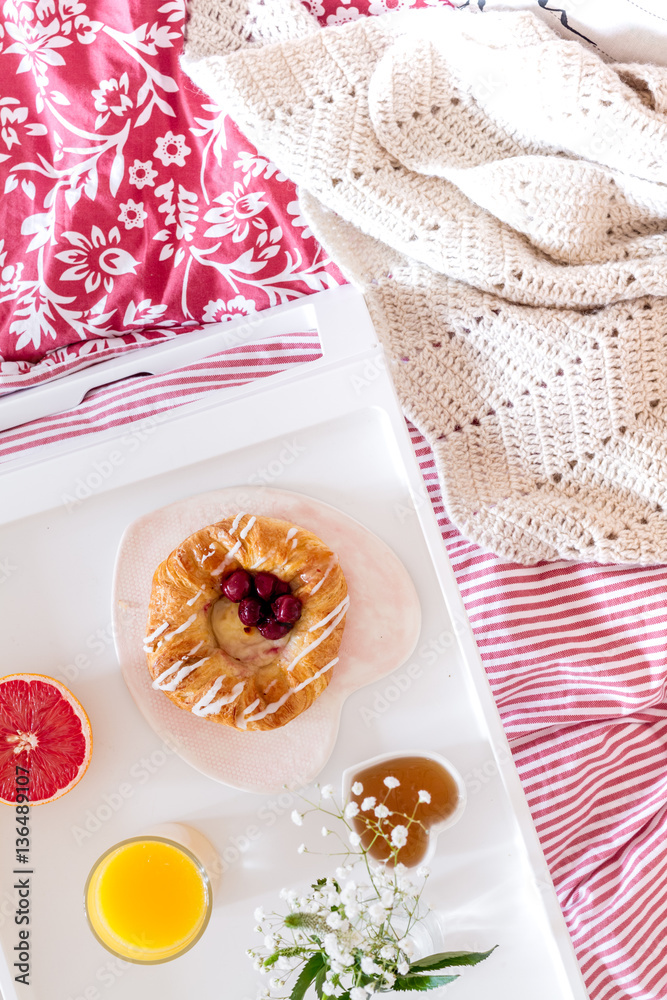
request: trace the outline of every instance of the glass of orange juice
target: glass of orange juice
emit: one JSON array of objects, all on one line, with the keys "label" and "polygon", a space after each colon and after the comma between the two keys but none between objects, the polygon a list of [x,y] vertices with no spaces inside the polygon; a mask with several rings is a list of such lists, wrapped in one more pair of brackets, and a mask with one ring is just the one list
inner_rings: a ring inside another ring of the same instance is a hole
[{"label": "glass of orange juice", "polygon": [[133,963],[156,964],[172,960],[188,950],[199,940],[209,922],[212,906],[212,887],[206,868],[194,853],[181,844],[168,838],[150,834],[125,840],[106,851],[95,864],[87,880],[84,893],[86,913],[90,927],[100,943],[119,958]]}]

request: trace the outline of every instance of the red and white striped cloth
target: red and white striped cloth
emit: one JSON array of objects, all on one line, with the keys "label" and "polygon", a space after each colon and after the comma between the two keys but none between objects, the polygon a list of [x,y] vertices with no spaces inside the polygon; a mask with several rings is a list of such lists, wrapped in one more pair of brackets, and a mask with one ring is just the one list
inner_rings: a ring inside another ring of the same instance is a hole
[{"label": "red and white striped cloth", "polygon": [[[126,348],[176,335],[180,330],[250,312],[339,283],[339,271],[322,254],[300,215],[293,186],[180,73],[178,59],[185,0],[163,0],[146,14],[132,0],[43,3],[5,3],[0,16],[0,59],[4,88],[0,100],[0,306],[0,391],[35,383],[63,368],[72,370]],[[552,563],[528,568],[509,564],[464,540],[448,520],[441,501],[433,459],[421,435],[411,427],[413,443],[507,733],[592,1000],[661,1000],[667,996],[664,925],[667,921],[667,855],[664,807],[667,789],[667,711],[664,664],[667,646],[666,567],[640,569]],[[153,416],[218,389],[266,375],[320,356],[316,334],[305,332],[234,349],[167,375],[142,377],[93,391],[77,409],[0,433],[0,461],[43,444]],[[447,5],[447,0],[303,0],[324,25],[412,6]]]}]

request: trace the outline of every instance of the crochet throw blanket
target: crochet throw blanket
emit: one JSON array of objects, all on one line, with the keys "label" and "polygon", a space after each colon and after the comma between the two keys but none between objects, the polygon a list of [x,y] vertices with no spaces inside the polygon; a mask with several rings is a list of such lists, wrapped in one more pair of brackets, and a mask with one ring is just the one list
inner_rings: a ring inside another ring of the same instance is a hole
[{"label": "crochet throw blanket", "polygon": [[562,39],[531,13],[414,10],[322,29],[297,0],[193,0],[183,66],[197,84],[228,111],[251,140],[299,185],[301,205],[315,233],[351,281],[361,288],[392,363],[392,375],[407,414],[427,437],[436,457],[448,514],[466,536],[510,560],[527,563],[556,558],[648,564],[667,561],[667,160],[667,69],[649,65],[608,63],[580,41]]}]

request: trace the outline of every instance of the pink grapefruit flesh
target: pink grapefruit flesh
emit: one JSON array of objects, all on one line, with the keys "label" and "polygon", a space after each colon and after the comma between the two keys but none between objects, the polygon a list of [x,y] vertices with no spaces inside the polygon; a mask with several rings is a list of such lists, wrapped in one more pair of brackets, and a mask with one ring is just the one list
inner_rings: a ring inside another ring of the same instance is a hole
[{"label": "pink grapefruit flesh", "polygon": [[11,804],[15,803],[17,794],[17,765],[29,773],[28,795],[30,804],[35,805],[53,801],[72,789],[82,777],[88,767],[92,750],[92,735],[89,720],[80,703],[65,686],[53,678],[37,674],[14,674],[0,678],[0,801]]}]

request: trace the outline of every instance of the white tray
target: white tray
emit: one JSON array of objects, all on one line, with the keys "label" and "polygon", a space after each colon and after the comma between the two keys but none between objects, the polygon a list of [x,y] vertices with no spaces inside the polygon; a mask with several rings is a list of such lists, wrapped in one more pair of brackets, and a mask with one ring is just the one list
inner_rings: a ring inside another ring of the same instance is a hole
[{"label": "white tray", "polygon": [[[0,558],[5,569],[0,612],[5,672],[49,672],[69,685],[90,714],[94,737],[93,759],[87,775],[68,796],[32,811],[32,986],[15,988],[6,961],[18,939],[13,919],[13,809],[1,812],[0,982],[5,1000],[184,1000],[254,999],[259,980],[244,952],[255,942],[253,908],[276,909],[281,885],[305,885],[327,868],[326,858],[295,853],[299,842],[319,834],[294,828],[288,817],[297,802],[292,792],[266,796],[232,790],[195,771],[160,742],[141,717],[124,684],[114,654],[110,623],[111,580],[117,547],[126,526],[145,513],[187,496],[228,486],[259,482],[312,496],[342,510],[369,527],[397,553],[415,582],[422,606],[423,628],[415,653],[395,674],[352,694],[345,704],[337,744],[320,778],[339,787],[344,768],[382,752],[418,747],[443,753],[468,780],[468,804],[460,823],[440,836],[427,896],[447,917],[451,949],[500,947],[489,961],[471,971],[450,988],[452,1000],[585,1000],[586,992],[483,669],[383,359],[363,303],[350,287],[310,299],[325,354],[318,362],[180,409],[143,436],[127,428],[119,438],[107,433],[73,451],[49,448],[39,462],[16,463],[0,477]],[[83,915],[82,890],[90,866],[107,847],[167,820],[185,822],[203,831],[227,864],[210,925],[197,947],[176,961],[155,967],[127,966],[105,952],[89,932]],[[72,503],[76,483],[97,470],[96,486],[84,501]]]}]

